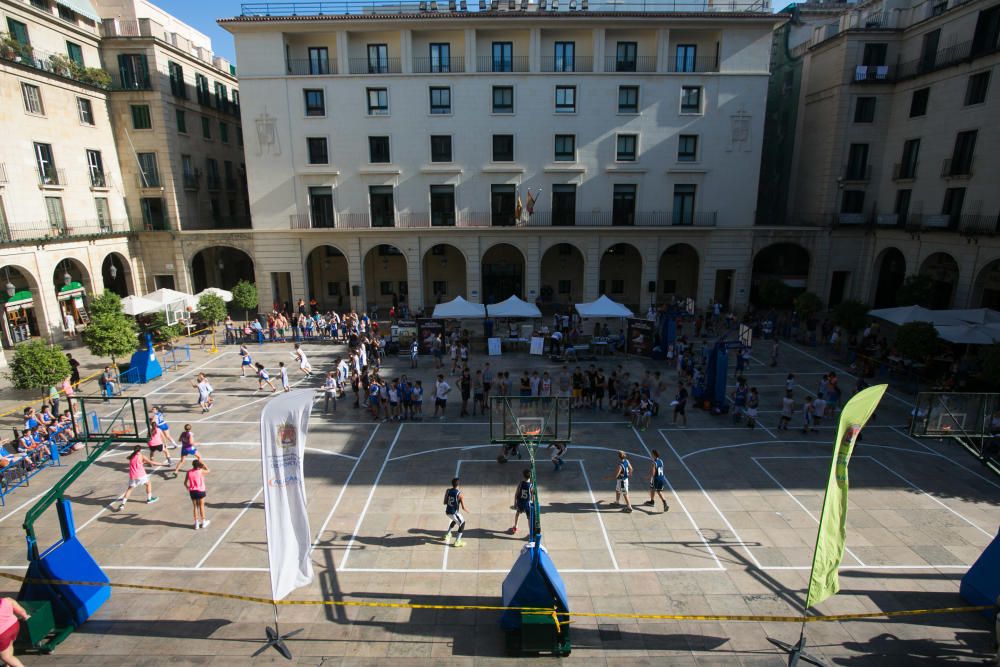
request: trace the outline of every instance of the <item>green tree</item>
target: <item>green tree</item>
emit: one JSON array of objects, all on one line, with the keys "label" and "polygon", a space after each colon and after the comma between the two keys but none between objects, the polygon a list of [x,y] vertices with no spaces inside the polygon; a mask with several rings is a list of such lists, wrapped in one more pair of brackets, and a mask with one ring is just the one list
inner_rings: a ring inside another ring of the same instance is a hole
[{"label": "green tree", "polygon": [[162,311],[157,311],[152,315],[149,327],[155,343],[163,343],[168,342],[183,335],[184,331],[183,327],[179,324],[167,325],[166,316]]},{"label": "green tree", "polygon": [[907,358],[919,361],[927,360],[934,352],[937,346],[939,338],[935,327],[927,322],[910,322],[900,326],[896,335],[895,344],[900,354]]},{"label": "green tree", "polygon": [[898,290],[896,300],[898,306],[907,306],[916,305],[926,307],[930,307],[933,291],[933,283],[930,277],[925,275],[915,274],[906,277],[902,285]]},{"label": "green tree", "polygon": [[822,300],[815,294],[810,292],[803,292],[794,298],[794,307],[802,320],[807,320],[817,313],[822,310],[823,306]]},{"label": "green tree", "polygon": [[236,306],[244,310],[245,315],[245,319],[249,319],[249,311],[258,307],[258,292],[255,284],[245,280],[240,280],[232,289],[233,301]]},{"label": "green tree", "polygon": [[103,293],[96,297],[90,300],[89,309],[92,319],[98,317],[104,314],[113,314],[118,315],[123,313],[121,298],[112,291],[105,289]]},{"label": "green tree", "polygon": [[785,309],[792,306],[795,295],[794,289],[790,287],[782,281],[773,278],[763,281],[758,287],[757,292],[756,305],[765,308],[772,308]]},{"label": "green tree", "polygon": [[980,377],[992,383],[996,381],[996,378],[1000,377],[1000,343],[994,343],[982,351],[980,355],[981,361],[981,368]]},{"label": "green tree", "polygon": [[226,317],[227,311],[224,300],[219,296],[212,294],[204,294],[199,298],[198,305],[198,313],[201,318],[213,327]]},{"label": "green tree", "polygon": [[57,384],[70,375],[71,369],[68,359],[60,346],[47,344],[43,341],[37,340],[18,344],[14,349],[7,376],[15,388],[25,390],[37,390],[46,392],[49,387]]},{"label": "green tree", "polygon": [[855,333],[863,329],[867,321],[868,306],[862,302],[854,300],[845,300],[836,306],[833,311],[834,321],[845,330],[849,333]]},{"label": "green tree", "polygon": [[112,363],[116,364],[118,359],[131,355],[138,348],[138,330],[134,319],[122,313],[105,312],[93,317],[82,334],[83,342],[91,353],[98,357],[107,357],[111,359]]}]

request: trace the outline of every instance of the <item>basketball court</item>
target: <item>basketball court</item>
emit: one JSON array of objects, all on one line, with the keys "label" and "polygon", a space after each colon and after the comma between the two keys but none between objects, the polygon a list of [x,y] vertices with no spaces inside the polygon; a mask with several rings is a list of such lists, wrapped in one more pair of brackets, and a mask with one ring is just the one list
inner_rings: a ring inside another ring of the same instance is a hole
[{"label": "basketball court", "polygon": [[[834,432],[829,419],[818,434],[775,430],[785,374],[755,364],[747,377],[761,390],[761,427],[751,429],[689,407],[689,427],[673,427],[667,405],[649,429],[639,432],[608,412],[550,408],[490,414],[461,420],[451,400],[446,419],[415,422],[371,422],[366,411],[351,409],[353,395],[340,400],[336,414],[323,416],[320,396],[310,421],[305,467],[316,581],[292,597],[456,604],[497,604],[501,582],[526,540],[527,522],[511,535],[513,492],[529,462],[528,447],[500,464],[496,432],[569,441],[562,469],[555,472],[547,448],[538,449],[536,462],[542,541],[563,576],[573,611],[655,614],[795,614],[801,611]],[[268,595],[259,452],[259,414],[271,393],[258,391],[256,377],[241,378],[235,348],[199,357],[181,372],[143,387],[147,403],[163,406],[174,439],[189,422],[208,467],[208,530],[195,531],[182,475],[172,480],[162,467],[151,476],[159,504],[147,506],[137,493],[121,513],[107,507],[125,489],[127,445],[110,450],[70,488],[79,538],[113,581],[190,587],[246,595]],[[951,444],[907,436],[907,397],[887,396],[852,459],[848,541],[842,571],[843,592],[819,607],[824,614],[955,605],[959,578],[992,539],[1000,514],[1000,482]],[[287,607],[282,616],[307,627],[308,641],[291,643],[297,655],[448,657],[502,655],[502,636],[491,613]],[[574,622],[574,656],[684,655],[713,658],[708,649],[773,657],[765,636],[794,633],[777,625],[582,619]],[[110,639],[117,619],[128,618],[155,637],[176,636],[152,621],[186,618],[184,610],[218,622],[194,633],[185,648],[200,655],[249,655],[270,607],[160,593],[136,597],[117,591],[91,624]],[[872,653],[872,640],[887,631],[948,641],[972,656],[989,642],[984,618],[966,616],[822,625],[825,655],[858,658]],[[0,514],[5,572],[23,572],[23,511],[42,490],[33,483]],[[305,379],[290,359],[291,344],[250,350],[272,371],[285,360],[294,387],[316,387],[342,346],[305,345],[317,377]],[[458,475],[468,510],[464,549],[446,546],[443,493]],[[666,463],[670,512],[645,505],[653,449]],[[617,451],[624,450],[633,464],[631,515],[613,504]],[[813,385],[826,366],[790,347],[785,353],[802,385]],[[205,415],[192,408],[196,393],[190,382],[198,372],[206,372],[216,391],[216,407]],[[58,649],[59,656],[87,653],[94,645],[87,625]],[[558,370],[541,359],[516,354],[493,368]],[[404,372],[430,386],[434,371],[426,367],[412,371],[390,359],[387,378]],[[40,545],[59,538],[54,520],[36,524]],[[469,624],[482,625],[471,637],[460,631]]]}]

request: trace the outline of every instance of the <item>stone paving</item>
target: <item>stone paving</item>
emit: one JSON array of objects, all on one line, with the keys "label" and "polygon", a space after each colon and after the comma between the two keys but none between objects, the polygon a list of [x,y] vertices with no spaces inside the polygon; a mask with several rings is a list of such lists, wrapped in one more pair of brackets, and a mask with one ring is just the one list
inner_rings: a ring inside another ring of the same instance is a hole
[{"label": "stone paving", "polygon": [[[801,611],[833,435],[831,423],[818,435],[775,430],[786,371],[795,370],[800,400],[830,366],[815,350],[783,345],[781,368],[753,365],[748,377],[762,392],[761,426],[753,430],[690,408],[688,428],[673,427],[663,414],[645,432],[634,431],[608,412],[574,411],[572,441],[561,472],[539,462],[544,541],[565,579],[572,611],[634,614],[797,614]],[[292,598],[498,605],[500,585],[525,538],[509,535],[511,495],[523,466],[516,460],[500,466],[483,417],[460,418],[453,400],[444,421],[375,423],[344,399],[332,417],[314,409],[305,464],[317,579]],[[165,408],[175,438],[186,421],[192,424],[207,463],[209,528],[195,532],[183,482],[160,471],[153,476],[160,503],[147,507],[138,496],[120,513],[106,509],[127,481],[124,446],[96,463],[71,489],[80,538],[115,582],[152,584],[268,596],[256,419],[268,398],[251,378],[241,379],[235,349],[227,346],[215,355],[196,351],[187,366],[133,393]],[[910,397],[892,388],[852,460],[848,542],[839,594],[817,608],[827,614],[961,605],[958,581],[995,533],[1000,517],[1000,484],[953,444],[908,438],[905,429]],[[285,664],[275,653],[250,658],[272,617],[271,607],[232,600],[119,589],[94,618],[49,656],[26,656],[29,664]],[[291,644],[297,664],[381,664],[403,657],[407,664],[509,664],[495,612],[282,606],[281,627],[305,629]],[[798,625],[581,618],[574,620],[572,661],[592,664],[785,665],[766,637],[795,641]],[[992,648],[988,620],[968,614],[808,625],[809,646],[832,664],[929,665],[943,661],[980,663]],[[23,573],[24,542],[20,522],[27,507],[59,474],[50,469],[13,495],[0,513],[0,565],[7,572]],[[469,510],[465,549],[445,547],[441,495],[458,469]],[[649,450],[661,451],[671,486],[669,512],[644,506]],[[617,449],[626,449],[637,469],[631,515],[614,506],[613,471]],[[210,374],[218,401],[211,414],[197,412],[190,380],[199,370]],[[504,355],[492,365],[518,374],[525,367],[558,371],[558,365],[523,354]],[[342,346],[307,343],[314,367],[328,366]],[[289,357],[290,345],[254,348],[253,353],[271,368]],[[414,370],[392,360],[385,375],[404,373],[432,384],[431,361]],[[636,376],[643,362],[612,357],[599,363],[607,372],[621,362]],[[56,540],[55,515],[38,527],[41,544]],[[299,388],[318,384],[291,372]],[[841,370],[842,384],[850,388],[854,380]]]}]

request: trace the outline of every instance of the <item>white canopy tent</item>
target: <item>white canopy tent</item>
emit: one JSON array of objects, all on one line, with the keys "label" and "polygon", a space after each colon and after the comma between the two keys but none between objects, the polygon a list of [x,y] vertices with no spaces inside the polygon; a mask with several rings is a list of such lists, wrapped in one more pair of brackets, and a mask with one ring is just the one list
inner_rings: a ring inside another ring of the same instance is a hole
[{"label": "white canopy tent", "polygon": [[462,296],[458,296],[451,301],[435,305],[433,313],[433,318],[452,319],[484,319],[486,316],[486,309],[484,305],[467,301]]},{"label": "white canopy tent", "polygon": [[965,323],[962,319],[954,315],[954,311],[940,310],[933,310],[914,305],[908,306],[871,310],[868,315],[885,320],[894,324],[900,325],[912,322],[926,322],[937,325],[957,325]]},{"label": "white canopy tent", "polygon": [[498,303],[490,304],[486,307],[489,316],[495,318],[540,318],[542,315],[540,310],[533,304],[527,302],[514,295],[507,299]]},{"label": "white canopy tent", "polygon": [[988,308],[980,308],[976,309],[954,309],[946,312],[960,320],[973,324],[983,324],[987,325],[994,324],[1000,324],[1000,311],[995,310]]},{"label": "white canopy tent", "polygon": [[140,296],[128,296],[122,299],[122,303],[123,311],[128,315],[135,316],[156,311],[160,309],[160,304]]},{"label": "white canopy tent", "polygon": [[197,307],[197,298],[189,294],[166,288],[161,288],[149,294],[143,295],[142,299],[154,302],[160,307],[174,304],[183,303],[184,307]]},{"label": "white canopy tent", "polygon": [[988,345],[1000,340],[1000,324],[962,324],[958,325],[936,325],[935,327],[941,339],[955,344]]},{"label": "white canopy tent", "polygon": [[200,298],[205,295],[211,295],[220,297],[226,303],[233,301],[233,296],[231,292],[223,289],[212,287],[210,287],[194,295],[195,302],[200,301]]},{"label": "white canopy tent", "polygon": [[633,312],[623,305],[612,300],[605,295],[603,295],[595,301],[584,303],[575,304],[575,309],[582,318],[629,318],[634,316]]}]

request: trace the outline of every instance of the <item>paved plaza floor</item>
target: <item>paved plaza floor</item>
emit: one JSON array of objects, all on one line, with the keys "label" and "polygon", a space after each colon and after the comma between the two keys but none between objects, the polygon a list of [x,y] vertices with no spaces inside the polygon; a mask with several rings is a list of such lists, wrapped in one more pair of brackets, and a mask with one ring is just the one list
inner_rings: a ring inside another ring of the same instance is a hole
[{"label": "paved plaza floor", "polygon": [[[557,473],[543,456],[538,474],[544,542],[564,578],[572,611],[635,614],[797,615],[801,613],[835,426],[827,422],[819,434],[775,430],[787,371],[795,371],[800,402],[831,366],[817,350],[783,345],[778,369],[754,363],[747,377],[761,392],[761,424],[755,430],[689,407],[689,427],[675,427],[664,413],[641,433],[606,411],[575,410],[566,464]],[[342,399],[335,415],[324,415],[318,403],[311,418],[305,466],[316,580],[291,598],[497,606],[501,583],[525,540],[524,532],[510,536],[511,499],[525,461],[498,464],[484,417],[459,418],[457,401],[450,401],[446,420],[377,423]],[[257,420],[271,394],[258,392],[256,379],[240,377],[235,347],[195,354],[188,365],[132,393],[164,408],[174,437],[190,422],[208,466],[208,529],[195,531],[183,481],[158,470],[152,478],[159,504],[146,505],[138,493],[122,512],[107,509],[127,482],[126,445],[108,452],[70,489],[80,538],[114,582],[169,586],[268,597]],[[817,612],[830,614],[960,606],[959,579],[994,536],[1000,519],[1000,483],[953,443],[909,438],[905,430],[912,398],[891,387],[851,461],[847,546],[838,595],[819,605]],[[270,606],[210,597],[115,589],[109,602],[50,656],[26,656],[27,664],[285,664],[275,652],[250,660],[273,615]],[[282,627],[305,629],[290,644],[297,664],[483,664],[508,662],[496,612],[293,606],[281,608]],[[583,617],[572,621],[573,662],[608,665],[784,665],[785,660],[766,639],[797,640],[798,624],[645,620]],[[955,614],[808,624],[806,631],[812,651],[836,665],[929,665],[947,662],[981,663],[991,652],[990,622],[981,615]],[[0,567],[18,575],[24,571],[24,511],[62,472],[52,468],[12,495],[0,513]],[[465,549],[446,547],[442,494],[457,472],[469,507]],[[658,449],[667,465],[670,511],[644,505],[651,449]],[[615,506],[612,476],[619,448],[635,463],[631,515]],[[203,370],[216,388],[217,406],[206,416],[197,411],[190,379]],[[559,369],[545,358],[516,354],[489,359],[498,370]],[[676,374],[660,363],[611,357],[596,363],[608,372],[621,363],[635,376],[646,366],[662,370],[673,388]],[[383,376],[407,375],[433,385],[433,364],[423,359],[418,370],[391,359]],[[327,368],[344,347],[316,342],[305,346],[315,368]],[[252,350],[269,368],[289,359],[290,344]],[[54,511],[37,526],[41,545],[58,538]],[[319,387],[295,371],[296,387]],[[853,387],[854,378],[838,367],[844,388]],[[487,358],[472,358],[473,370]]]}]

